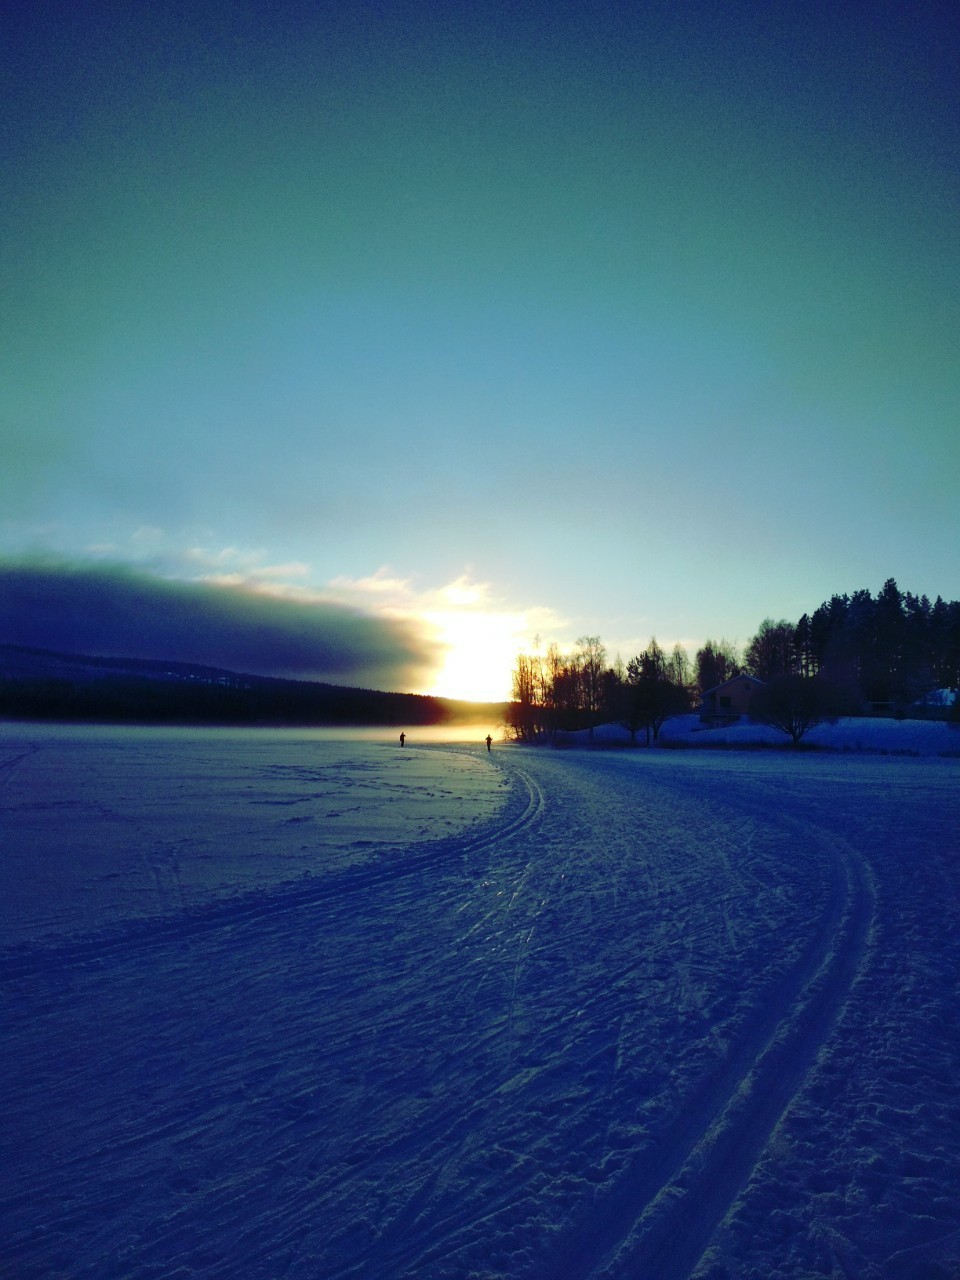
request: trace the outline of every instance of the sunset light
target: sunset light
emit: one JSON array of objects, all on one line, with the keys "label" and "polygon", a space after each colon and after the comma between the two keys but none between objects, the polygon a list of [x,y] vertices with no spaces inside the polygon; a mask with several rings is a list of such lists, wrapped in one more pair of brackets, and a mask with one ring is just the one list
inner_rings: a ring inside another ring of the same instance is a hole
[{"label": "sunset light", "polygon": [[34,3],[7,4],[0,43],[4,175],[0,214],[0,873],[0,965],[6,1014],[0,1044],[0,1276],[104,1276],[718,1280],[738,1277],[960,1280],[960,1030],[957,1013],[960,792],[960,130],[957,4],[504,0]]},{"label": "sunset light", "polygon": [[510,698],[512,672],[518,652],[523,648],[525,631],[523,619],[518,615],[490,612],[456,611],[429,613],[426,620],[437,629],[441,645],[445,650],[445,658],[428,692],[435,696],[474,701],[502,701]]}]

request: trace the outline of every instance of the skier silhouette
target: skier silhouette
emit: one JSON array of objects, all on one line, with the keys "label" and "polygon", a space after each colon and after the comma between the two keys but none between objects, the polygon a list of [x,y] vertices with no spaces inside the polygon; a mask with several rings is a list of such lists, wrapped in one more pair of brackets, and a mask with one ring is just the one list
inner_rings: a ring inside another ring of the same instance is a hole
[{"label": "skier silhouette", "polygon": [[405,743],[405,738],[406,736],[404,732],[400,732],[399,738],[400,746],[403,747]]},{"label": "skier silhouette", "polygon": [[492,740],[491,736],[488,734],[485,740],[488,752],[490,752],[491,748]]}]

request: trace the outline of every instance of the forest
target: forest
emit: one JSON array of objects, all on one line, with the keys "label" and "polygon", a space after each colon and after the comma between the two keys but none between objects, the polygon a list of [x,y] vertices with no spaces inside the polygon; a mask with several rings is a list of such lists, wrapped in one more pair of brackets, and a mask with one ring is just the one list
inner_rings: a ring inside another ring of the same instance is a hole
[{"label": "forest", "polygon": [[611,664],[600,636],[581,636],[572,652],[562,653],[556,644],[518,656],[513,675],[513,701],[509,711],[511,732],[520,740],[534,741],[612,721],[655,741],[666,719],[695,709],[706,692],[743,673],[765,683],[751,702],[750,715],[786,732],[796,743],[812,725],[840,715],[959,716],[960,704],[949,695],[960,687],[960,603],[903,592],[891,577],[874,597],[868,589],[833,597],[796,621],[764,619],[742,651],[726,640],[707,640],[692,659],[679,643],[667,654],[653,637],[644,652]]},{"label": "forest", "polygon": [[318,726],[425,726],[487,718],[493,726],[503,720],[504,704],[477,704],[414,694],[386,692],[321,683],[248,675],[195,664],[137,659],[117,659],[55,653],[17,646],[0,646],[0,715],[15,719],[133,723]]}]

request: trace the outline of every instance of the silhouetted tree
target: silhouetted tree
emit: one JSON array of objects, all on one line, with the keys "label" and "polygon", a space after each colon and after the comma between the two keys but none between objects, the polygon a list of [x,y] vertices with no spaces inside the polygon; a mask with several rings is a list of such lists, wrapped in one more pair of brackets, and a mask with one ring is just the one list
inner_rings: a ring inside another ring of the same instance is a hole
[{"label": "silhouetted tree", "polygon": [[743,669],[735,646],[723,638],[718,642],[708,639],[702,648],[697,651],[696,657],[698,690],[701,695],[708,690],[741,673]]},{"label": "silhouetted tree", "polygon": [[554,643],[550,645],[544,658],[539,653],[518,655],[513,674],[513,700],[510,711],[510,722],[516,736],[523,740],[532,740],[544,734],[554,735],[558,730],[593,729],[608,712],[613,718],[618,701],[618,680],[615,670],[606,667],[606,651],[599,636],[583,636],[577,642],[577,649],[565,657]]},{"label": "silhouetted tree", "polygon": [[960,602],[946,603],[939,595],[931,608],[930,621],[931,651],[935,683],[939,688],[960,689]]},{"label": "silhouetted tree", "polygon": [[580,674],[583,704],[591,737],[603,706],[603,675],[606,662],[606,651],[599,636],[582,636],[577,639],[577,668]]},{"label": "silhouetted tree", "polygon": [[686,688],[672,678],[673,669],[654,636],[647,649],[627,663],[628,698],[625,724],[634,739],[639,728],[645,728],[648,746],[652,734],[654,742],[658,740],[661,729],[666,720],[689,710],[689,696]]},{"label": "silhouetted tree", "polygon": [[[903,714],[918,701],[929,700],[930,707],[949,704],[933,696],[934,690],[960,688],[960,603],[902,593],[891,577],[874,599],[868,590],[834,596],[794,624],[765,618],[741,660],[733,643],[708,639],[696,654],[696,684],[701,694],[748,670],[768,686],[766,715],[797,742],[812,724],[836,714],[854,714],[867,702],[890,707]],[[516,736],[531,739],[560,730],[593,729],[604,717],[628,726],[633,737],[641,727],[656,739],[666,718],[688,709],[693,680],[688,656],[678,643],[668,659],[654,637],[645,651],[628,662],[606,666],[606,652],[599,636],[581,636],[573,653],[564,655],[554,643],[541,656],[538,639],[534,655],[520,655],[514,675],[514,701],[510,715]]]},{"label": "silhouetted tree", "polygon": [[861,700],[905,714],[907,708],[937,688],[956,688],[960,680],[960,603],[946,604],[939,596],[932,606],[927,598],[901,592],[894,578],[886,581],[875,599],[867,589],[832,598],[817,609],[809,620],[809,634],[806,639],[808,669],[856,690]]},{"label": "silhouetted tree", "polygon": [[827,681],[820,677],[804,677],[793,674],[780,674],[754,693],[751,703],[751,717],[788,735],[795,746],[809,730],[824,722],[832,722],[837,718],[836,695]]},{"label": "silhouetted tree", "polygon": [[678,641],[673,648],[670,660],[670,678],[676,686],[689,692],[691,684],[691,671],[689,658],[683,646]]},{"label": "silhouetted tree", "polygon": [[516,737],[522,741],[531,741],[536,738],[540,730],[539,716],[540,708],[537,674],[535,662],[529,655],[518,654],[512,680],[512,702],[508,711],[508,722]]},{"label": "silhouetted tree", "polygon": [[797,664],[795,643],[796,633],[794,625],[785,619],[775,622],[770,618],[765,618],[749,643],[744,656],[745,665],[748,672],[766,683],[780,674],[796,674]]},{"label": "silhouetted tree", "polygon": [[794,631],[794,644],[795,666],[799,674],[806,677],[813,675],[816,671],[816,665],[813,653],[812,632],[812,625],[810,617],[805,613],[799,620]]}]

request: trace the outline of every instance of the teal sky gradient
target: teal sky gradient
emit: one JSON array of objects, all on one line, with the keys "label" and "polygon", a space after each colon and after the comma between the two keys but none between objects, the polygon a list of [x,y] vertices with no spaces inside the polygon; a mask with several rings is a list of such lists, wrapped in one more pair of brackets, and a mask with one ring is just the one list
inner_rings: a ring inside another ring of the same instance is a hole
[{"label": "teal sky gradient", "polygon": [[953,6],[757,4],[175,4],[12,5],[4,16],[1,216],[0,555],[104,556],[188,576],[187,551],[200,545],[299,566],[295,584],[322,592],[335,578],[365,579],[384,566],[426,593],[467,573],[505,610],[546,610],[561,641],[596,632],[614,649],[661,640],[748,639],[765,616],[796,618],[836,591],[876,590],[889,575],[914,592],[960,596],[960,194],[960,20]]}]

